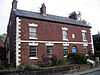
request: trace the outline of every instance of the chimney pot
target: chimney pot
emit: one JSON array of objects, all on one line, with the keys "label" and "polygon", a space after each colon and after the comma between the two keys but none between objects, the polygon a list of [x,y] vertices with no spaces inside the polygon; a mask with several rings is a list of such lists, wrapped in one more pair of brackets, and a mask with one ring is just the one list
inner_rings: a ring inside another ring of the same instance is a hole
[{"label": "chimney pot", "polygon": [[13,10],[17,9],[17,0],[13,0],[12,4],[12,8]]},{"label": "chimney pot", "polygon": [[44,3],[43,3],[40,9],[40,13],[45,16],[46,14],[46,7]]}]

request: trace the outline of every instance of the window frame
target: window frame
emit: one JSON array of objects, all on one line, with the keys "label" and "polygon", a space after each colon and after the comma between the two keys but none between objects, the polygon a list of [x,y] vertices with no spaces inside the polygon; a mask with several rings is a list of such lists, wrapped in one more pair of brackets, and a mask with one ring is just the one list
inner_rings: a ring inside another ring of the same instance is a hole
[{"label": "window frame", "polygon": [[[50,56],[53,54],[53,46],[46,46],[47,51],[47,55]],[[50,53],[48,53],[48,47],[52,47],[51,51],[49,48],[50,52],[49,50]]]},{"label": "window frame", "polygon": [[[38,25],[33,23],[32,23],[30,24],[29,25],[29,39],[37,39],[37,29]],[[32,28],[34,28],[33,30],[32,32]]]},{"label": "window frame", "polygon": [[[29,45],[29,57],[37,57],[37,46],[35,46]],[[36,48],[35,52],[34,50],[35,56],[30,54],[32,54],[31,50],[32,51],[30,47],[36,47]]]},{"label": "window frame", "polygon": [[[65,46],[63,46],[63,51],[64,51],[63,53],[64,55],[65,50],[66,52],[66,53],[67,54],[62,56],[67,57],[68,53],[68,46]],[[65,49],[65,47],[66,47],[66,50]]]},{"label": "window frame", "polygon": [[62,27],[62,38],[64,41],[68,41],[68,28],[64,27]]},{"label": "window frame", "polygon": [[86,30],[82,30],[82,37],[83,41],[87,41],[87,31]]},{"label": "window frame", "polygon": [[[36,27],[31,27],[30,25],[29,30],[29,39],[37,39],[37,31]],[[34,31],[30,31],[33,29],[34,29]]]}]

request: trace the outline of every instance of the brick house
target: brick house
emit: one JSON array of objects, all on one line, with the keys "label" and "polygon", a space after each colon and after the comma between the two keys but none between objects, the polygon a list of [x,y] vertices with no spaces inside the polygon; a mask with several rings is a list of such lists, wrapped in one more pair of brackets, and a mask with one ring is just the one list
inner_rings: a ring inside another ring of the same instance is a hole
[{"label": "brick house", "polygon": [[67,56],[70,53],[79,53],[88,54],[89,50],[93,49],[92,48],[91,36],[91,32],[90,30],[91,26],[88,25],[76,20],[70,19],[66,17],[57,16],[53,15],[46,14],[46,8],[44,4],[42,4],[42,6],[40,9],[40,13],[28,11],[22,10],[17,9],[17,1],[15,0],[13,0],[12,7],[12,8],[8,25],[7,32],[7,41],[6,41],[8,44],[8,63],[11,64],[19,65],[22,64],[33,64],[38,62],[38,60],[42,60],[42,56],[44,55],[49,56],[55,55],[57,58],[58,59],[62,59],[62,58]]}]

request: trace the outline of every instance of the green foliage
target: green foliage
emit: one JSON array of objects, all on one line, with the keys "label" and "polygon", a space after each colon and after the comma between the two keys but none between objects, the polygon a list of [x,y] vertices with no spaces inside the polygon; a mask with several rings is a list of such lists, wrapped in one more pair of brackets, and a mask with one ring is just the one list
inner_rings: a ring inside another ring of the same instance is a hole
[{"label": "green foliage", "polygon": [[43,63],[38,65],[41,67],[48,67],[60,65],[63,65],[67,63],[67,58],[61,59],[56,59],[58,58],[54,55],[52,55],[52,57],[43,56],[42,60],[43,58]]},{"label": "green foliage", "polygon": [[72,12],[69,16],[70,20],[71,19],[77,20],[77,14],[74,10],[74,12]]},{"label": "green foliage", "polygon": [[0,70],[3,70],[7,68],[3,65],[0,65]]},{"label": "green foliage", "polygon": [[6,70],[15,69],[15,66],[14,65],[10,65],[6,64],[4,65],[0,65],[0,70]]},{"label": "green foliage", "polygon": [[53,66],[57,64],[57,58],[54,54],[51,58],[51,65]]},{"label": "green foliage", "polygon": [[74,12],[70,13],[69,17],[70,19],[79,20],[77,19],[81,18],[81,12],[79,11],[75,12],[77,11],[72,11]]},{"label": "green foliage", "polygon": [[32,65],[26,64],[28,65],[21,65],[17,67],[17,70],[39,70],[41,68],[37,65]]},{"label": "green foliage", "polygon": [[61,59],[57,60],[56,65],[63,65],[64,64],[63,60],[59,60]]},{"label": "green foliage", "polygon": [[69,54],[68,57],[69,61],[74,64],[86,64],[87,62],[86,61],[86,57],[84,55],[80,54]]},{"label": "green foliage", "polygon": [[78,62],[80,64],[86,64],[87,62],[86,61],[86,57],[84,55],[78,54],[75,56],[75,58]]},{"label": "green foliage", "polygon": [[0,40],[4,41],[6,37],[6,34],[1,34],[0,36]]},{"label": "green foliage", "polygon": [[83,19],[83,20],[80,21],[84,24],[87,24],[87,21]]},{"label": "green foliage", "polygon": [[56,65],[63,65],[67,64],[67,58],[65,58],[57,60]]}]

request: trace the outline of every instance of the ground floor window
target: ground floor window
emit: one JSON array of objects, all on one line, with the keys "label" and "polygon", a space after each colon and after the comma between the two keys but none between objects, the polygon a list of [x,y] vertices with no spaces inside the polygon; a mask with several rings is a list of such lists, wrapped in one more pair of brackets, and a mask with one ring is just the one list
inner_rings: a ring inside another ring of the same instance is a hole
[{"label": "ground floor window", "polygon": [[30,54],[29,52],[30,57],[36,57],[36,55],[37,47],[35,46],[30,46]]},{"label": "ground floor window", "polygon": [[66,57],[68,52],[68,47],[66,46],[63,47],[64,51],[64,57]]},{"label": "ground floor window", "polygon": [[52,55],[53,53],[53,46],[47,46],[47,53],[48,55]]}]

